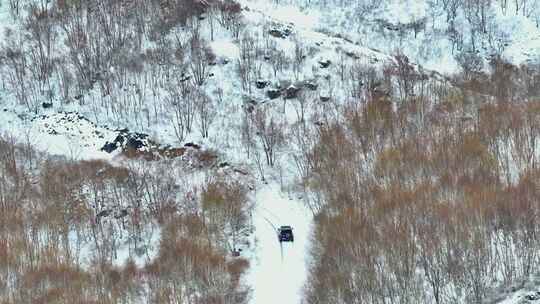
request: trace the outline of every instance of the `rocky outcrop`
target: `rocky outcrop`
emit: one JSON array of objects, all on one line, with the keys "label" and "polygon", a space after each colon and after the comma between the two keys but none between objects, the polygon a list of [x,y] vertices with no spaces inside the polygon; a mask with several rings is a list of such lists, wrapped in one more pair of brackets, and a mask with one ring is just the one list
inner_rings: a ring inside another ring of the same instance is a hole
[{"label": "rocky outcrop", "polygon": [[298,87],[294,85],[291,85],[284,90],[284,98],[287,99],[292,99],[297,97],[299,92],[301,91],[301,88]]},{"label": "rocky outcrop", "polygon": [[319,63],[320,68],[328,68],[330,66],[331,62],[330,60],[326,59],[318,61],[318,65]]},{"label": "rocky outcrop", "polygon": [[257,80],[255,83],[255,84],[258,89],[262,89],[268,86],[269,84],[270,86],[270,82],[269,81],[261,80]]},{"label": "rocky outcrop", "polygon": [[112,142],[106,142],[104,146],[100,149],[106,152],[111,153],[121,147],[124,150],[136,150],[141,151],[153,144],[149,139],[147,134],[135,132],[131,132],[127,129],[123,129],[119,130],[115,130],[120,132]]},{"label": "rocky outcrop", "polygon": [[266,94],[268,98],[273,99],[279,98],[281,95],[281,90],[277,89],[270,89],[268,90],[267,90]]},{"label": "rocky outcrop", "polygon": [[281,38],[283,39],[288,37],[292,32],[291,28],[287,27],[279,28],[280,27],[275,27],[271,29],[267,32],[272,36],[277,38]]}]

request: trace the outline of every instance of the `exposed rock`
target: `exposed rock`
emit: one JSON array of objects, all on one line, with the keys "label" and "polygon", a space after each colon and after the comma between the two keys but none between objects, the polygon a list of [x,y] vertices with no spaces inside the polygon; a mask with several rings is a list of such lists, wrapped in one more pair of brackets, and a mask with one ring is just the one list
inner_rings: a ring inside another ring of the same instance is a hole
[{"label": "exposed rock", "polygon": [[286,38],[286,35],[283,34],[282,31],[281,31],[277,29],[270,29],[268,33],[272,36],[279,38]]},{"label": "exposed rock", "polygon": [[297,97],[299,92],[300,92],[301,88],[299,88],[293,85],[292,85],[285,89],[285,99],[292,99]]},{"label": "exposed rock", "polygon": [[116,130],[120,133],[116,137],[113,142],[106,142],[100,150],[110,153],[121,147],[125,150],[141,150],[146,147],[150,145],[147,134],[140,133],[136,132],[131,132],[127,129],[122,129],[120,130]]},{"label": "exposed rock", "polygon": [[326,102],[330,101],[331,98],[328,96],[321,96],[319,97],[321,102]]},{"label": "exposed rock", "polygon": [[123,209],[121,210],[114,215],[115,220],[116,219],[119,219],[124,217],[128,215],[128,213],[127,209]]},{"label": "exposed rock", "polygon": [[[126,147],[132,149],[138,150],[144,147],[146,145],[145,144],[142,139],[146,138],[146,135],[137,133],[135,133],[134,136],[128,136],[127,139]],[[140,135],[144,135],[143,137],[139,137]]]},{"label": "exposed rock", "polygon": [[188,143],[183,147],[178,147],[162,146],[151,140],[147,134],[131,132],[127,129],[122,129],[120,130],[115,130],[119,133],[112,142],[106,142],[100,150],[109,153],[121,149],[123,155],[128,158],[142,158],[149,161],[154,161],[165,158],[173,159],[172,158],[182,157],[186,151],[186,147],[191,147],[198,150],[201,147],[192,143]]},{"label": "exposed rock", "polygon": [[271,99],[275,99],[281,96],[281,91],[277,89],[269,89],[266,93],[267,97]]},{"label": "exposed rock", "polygon": [[274,37],[283,39],[289,36],[292,32],[292,31],[290,28],[286,27],[284,28],[273,28],[268,31],[269,34]]},{"label": "exposed rock", "polygon": [[268,86],[270,83],[269,81],[261,80],[257,80],[255,83],[255,84],[258,89],[262,89]]},{"label": "exposed rock", "polygon": [[183,145],[186,147],[188,147],[198,150],[202,149],[201,148],[201,146],[197,144],[189,142]]},{"label": "exposed rock", "polygon": [[330,66],[331,62],[331,61],[327,59],[325,60],[318,61],[320,68],[328,68]]},{"label": "exposed rock", "polygon": [[112,211],[113,210],[109,210],[105,209],[107,210],[103,210],[99,212],[96,216],[96,217],[100,218],[101,217],[106,217],[110,215]]},{"label": "exposed rock", "polygon": [[102,139],[104,138],[104,134],[97,130],[96,130],[93,132],[98,138]]},{"label": "exposed rock", "polygon": [[229,167],[231,165],[227,162],[222,162],[218,164],[218,167],[221,168]]},{"label": "exposed rock", "polygon": [[248,175],[248,172],[244,170],[236,168],[233,170],[236,174],[237,173],[243,175]]},{"label": "exposed rock", "polygon": [[104,146],[100,150],[108,153],[111,153],[117,149],[118,148],[118,144],[115,142],[106,142]]},{"label": "exposed rock", "polygon": [[184,82],[189,80],[190,78],[191,80],[191,75],[181,75],[182,78],[180,78],[180,82]]},{"label": "exposed rock", "polygon": [[359,59],[360,57],[359,55],[352,51],[344,51],[345,55],[351,58],[355,59]]},{"label": "exposed rock", "polygon": [[318,84],[316,82],[312,81],[304,81],[303,86],[304,87],[310,90],[314,91],[318,89]]}]

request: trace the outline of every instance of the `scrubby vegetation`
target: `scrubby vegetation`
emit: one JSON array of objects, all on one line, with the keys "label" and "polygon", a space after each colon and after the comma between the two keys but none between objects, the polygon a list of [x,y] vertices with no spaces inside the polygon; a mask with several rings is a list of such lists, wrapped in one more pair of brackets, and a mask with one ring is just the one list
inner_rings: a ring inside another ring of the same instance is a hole
[{"label": "scrubby vegetation", "polygon": [[[233,234],[235,242],[245,241],[245,234],[240,233],[250,225],[245,219],[249,209],[246,197],[227,196],[227,202],[235,206],[233,214],[218,194],[212,197],[205,196],[205,204],[212,204],[213,213],[203,212],[196,189],[186,189],[177,185],[175,173],[150,174],[150,170],[161,170],[142,163],[127,168],[114,166],[102,161],[69,161],[63,158],[53,158],[34,151],[31,147],[16,145],[7,138],[1,138],[0,146],[0,303],[182,303],[188,300],[195,303],[244,303],[248,297],[248,289],[239,279],[250,263],[242,258],[231,258],[228,235],[224,235],[222,230],[213,228],[216,222],[233,223],[226,231]],[[219,194],[224,185],[217,180],[209,182]],[[243,185],[226,188],[239,194],[245,192]]]},{"label": "scrubby vegetation", "polygon": [[[494,289],[518,286],[539,273],[540,221],[540,57],[522,45],[534,34],[512,37],[522,26],[539,27],[540,7],[535,0],[332,1],[322,0],[275,0],[273,4],[299,7],[320,14],[320,25],[311,27],[269,16],[248,6],[248,0],[9,0],[0,7],[6,20],[0,46],[1,115],[17,118],[18,127],[39,126],[48,131],[17,131],[0,124],[0,130],[16,135],[0,137],[0,303],[248,303],[251,289],[244,280],[250,262],[238,254],[252,232],[254,175],[261,185],[274,182],[289,199],[300,198],[314,216],[304,297],[306,303],[453,303],[480,303],[497,300]],[[31,136],[44,133],[74,138],[104,141],[96,150],[119,153],[109,161],[77,159],[74,146],[70,159],[35,151]],[[405,3],[416,3],[411,14],[387,19]],[[62,124],[65,116],[76,117],[68,127],[58,129],[49,124]],[[51,112],[77,111],[48,121]],[[154,148],[143,147],[142,138]],[[43,114],[40,125],[34,119]]]},{"label": "scrubby vegetation", "polygon": [[317,227],[313,236],[312,263],[306,294],[308,303],[480,303],[495,299],[490,294],[496,286],[519,285],[535,273],[538,266],[540,192],[538,163],[540,102],[525,89],[514,86],[518,78],[510,77],[503,82],[496,80],[503,76],[497,68],[492,75],[486,75],[482,87],[430,87],[423,93],[398,101],[389,97],[374,98],[348,106],[341,113],[341,120],[333,120],[318,129],[317,142],[304,158],[309,170],[309,188],[320,194],[320,201],[314,201]]}]

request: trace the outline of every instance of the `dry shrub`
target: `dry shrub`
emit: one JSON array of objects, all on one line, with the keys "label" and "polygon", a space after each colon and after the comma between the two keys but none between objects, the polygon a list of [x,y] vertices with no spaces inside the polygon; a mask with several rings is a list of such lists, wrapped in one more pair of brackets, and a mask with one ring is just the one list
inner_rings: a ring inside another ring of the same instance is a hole
[{"label": "dry shrub", "polygon": [[169,159],[176,158],[180,157],[184,155],[186,151],[186,148],[185,148],[179,147],[181,148],[175,148],[161,149],[158,151],[161,156]]},{"label": "dry shrub", "polygon": [[[311,249],[311,262],[305,293],[306,303],[438,303],[480,303],[495,285],[494,274],[507,285],[526,279],[539,263],[539,198],[537,149],[539,137],[537,102],[524,99],[519,102],[508,102],[519,95],[511,86],[494,93],[490,86],[516,77],[517,70],[502,64],[498,75],[473,78],[465,80],[471,87],[447,91],[435,103],[428,97],[421,106],[428,120],[418,120],[417,102],[400,105],[394,110],[390,99],[369,100],[364,104],[347,106],[339,119],[318,129],[317,139],[307,163],[313,171],[309,185],[317,194],[318,211]],[[484,96],[485,102],[467,90],[493,94],[498,99]],[[462,117],[470,117],[465,124]]]},{"label": "dry shrub", "polygon": [[131,148],[127,148],[122,151],[122,155],[129,159],[142,159],[148,161],[158,161],[164,159],[162,158],[170,159],[182,157],[186,152],[186,148],[181,147],[179,148],[155,148],[151,147],[146,150],[142,150]]},{"label": "dry shrub", "polygon": [[246,272],[249,267],[250,264],[248,260],[243,258],[239,258],[231,260],[227,264],[227,271],[231,274],[233,283],[233,286],[237,286],[239,283],[240,277]]},{"label": "dry shrub", "polygon": [[131,148],[127,148],[122,150],[122,155],[129,159],[142,159],[148,161],[156,161],[160,159],[159,155],[150,150],[142,150]]},{"label": "dry shrub", "polygon": [[206,220],[196,215],[177,215],[170,218],[163,227],[159,253],[155,260],[144,268],[144,272],[151,283],[161,287],[152,291],[152,299],[165,299],[169,301],[176,296],[175,289],[181,286],[191,286],[191,291],[177,299],[194,298],[196,303],[207,303],[211,302],[220,303],[242,303],[246,300],[242,295],[247,292],[244,287],[239,284],[239,279],[249,265],[244,259],[237,259],[228,262],[225,258],[226,251],[214,245],[209,231],[206,226]]},{"label": "dry shrub", "polygon": [[207,149],[203,150],[199,150],[195,152],[194,153],[195,161],[199,167],[209,167],[215,164],[218,158],[218,155],[216,151],[210,149]]},{"label": "dry shrub", "polygon": [[[179,302],[177,287],[184,286],[185,290],[192,290],[191,296],[196,298],[197,303],[245,303],[247,289],[239,284],[238,276],[243,274],[243,267],[230,267],[226,259],[227,249],[220,243],[216,242],[217,237],[209,234],[206,224],[207,220],[197,216],[181,215],[176,201],[168,201],[172,176],[163,175],[158,178],[151,176],[145,169],[134,166],[131,170],[113,166],[103,161],[69,162],[60,158],[53,159],[24,152],[4,141],[0,141],[0,150],[14,156],[0,159],[0,189],[12,194],[18,185],[5,178],[10,170],[15,167],[22,180],[34,180],[38,183],[25,182],[28,189],[22,199],[14,200],[1,192],[0,222],[0,302],[8,304],[23,303],[93,303],[170,302]],[[156,217],[146,213],[144,208],[137,199],[146,199],[161,205],[159,218],[163,227],[158,257],[141,270],[133,260],[128,260],[124,266],[113,266],[111,257],[118,248],[119,239],[129,236],[128,243],[145,236],[147,226],[156,224]],[[113,215],[96,222],[90,199],[96,202],[95,208],[111,208],[117,205],[134,203],[133,210],[128,212],[129,218],[114,219]],[[30,167],[27,156],[42,164],[40,168]],[[150,193],[149,197],[141,198],[133,194],[143,191]],[[83,257],[89,257],[90,264],[84,263]],[[152,290],[151,296],[140,290]]]}]

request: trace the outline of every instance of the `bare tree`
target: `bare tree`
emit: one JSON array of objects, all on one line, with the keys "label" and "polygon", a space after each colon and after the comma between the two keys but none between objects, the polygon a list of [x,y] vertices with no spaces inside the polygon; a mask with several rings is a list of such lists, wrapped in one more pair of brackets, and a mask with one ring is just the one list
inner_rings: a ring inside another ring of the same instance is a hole
[{"label": "bare tree", "polygon": [[243,90],[247,91],[251,94],[253,78],[254,78],[254,69],[256,57],[256,44],[255,40],[251,35],[246,33],[240,42],[240,55],[238,61],[238,70],[240,77]]},{"label": "bare tree", "polygon": [[273,167],[275,161],[277,150],[283,143],[284,139],[284,135],[283,131],[284,127],[284,123],[278,121],[269,110],[258,106],[252,114],[251,118],[252,120],[252,124],[255,128],[257,137],[262,147],[266,157],[266,164]]},{"label": "bare tree", "polygon": [[190,46],[190,62],[189,64],[195,85],[202,86],[206,80],[208,76],[208,71],[210,64],[215,60],[215,56],[210,48],[207,46],[205,41],[200,37],[198,32],[194,31],[191,38],[189,42]]},{"label": "bare tree", "polygon": [[215,118],[217,113],[215,105],[212,99],[203,92],[198,90],[194,95],[197,113],[199,120],[200,130],[202,138],[207,138],[209,134],[209,129]]}]

